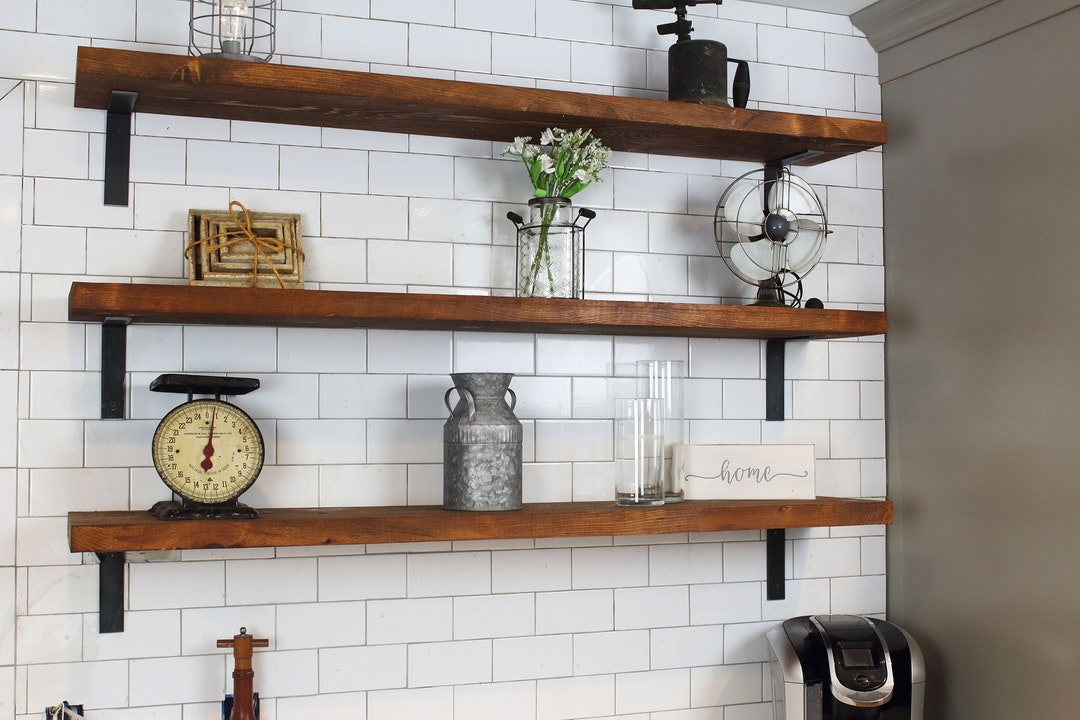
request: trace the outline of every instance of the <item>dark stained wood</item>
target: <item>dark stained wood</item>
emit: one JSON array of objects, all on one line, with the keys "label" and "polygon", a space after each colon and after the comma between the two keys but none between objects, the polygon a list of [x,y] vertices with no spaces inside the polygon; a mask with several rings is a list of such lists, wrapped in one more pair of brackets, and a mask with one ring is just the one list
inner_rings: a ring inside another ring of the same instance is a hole
[{"label": "dark stained wood", "polygon": [[291,326],[457,330],[730,338],[836,338],[883,334],[886,330],[885,312],[775,308],[726,305],[419,294],[141,284],[73,282],[69,295],[69,320],[101,322],[108,318],[127,318],[137,323]]},{"label": "dark stained wood", "polygon": [[582,502],[527,504],[519,511],[491,512],[449,511],[437,506],[413,506],[300,509],[264,509],[259,519],[162,521],[143,511],[69,512],[69,541],[72,552],[159,551],[185,549],[305,546],[443,541],[694,533],[739,530],[890,524],[894,518],[891,501],[819,497],[813,500],[765,501],[689,501],[652,508],[622,508],[610,502]]},{"label": "dark stained wood", "polygon": [[818,156],[797,163],[811,165],[883,145],[887,141],[884,122],[723,107],[422,78],[91,47],[78,48],[75,99],[76,107],[106,109],[112,90],[137,91],[136,111],[153,113],[394,132],[511,142],[515,136],[537,137],[545,127],[589,128],[613,150],[761,162],[777,160],[808,151],[821,151]]}]

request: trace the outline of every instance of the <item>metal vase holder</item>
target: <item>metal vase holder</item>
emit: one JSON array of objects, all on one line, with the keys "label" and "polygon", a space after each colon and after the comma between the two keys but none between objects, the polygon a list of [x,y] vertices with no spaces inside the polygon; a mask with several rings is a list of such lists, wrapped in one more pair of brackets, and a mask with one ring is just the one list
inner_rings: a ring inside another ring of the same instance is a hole
[{"label": "metal vase holder", "polygon": [[545,197],[529,199],[529,223],[516,213],[508,212],[507,217],[517,228],[517,243],[515,267],[515,293],[518,297],[579,298],[584,298],[585,258],[585,229],[596,214],[592,209],[580,208],[574,215],[572,203],[568,198]]}]

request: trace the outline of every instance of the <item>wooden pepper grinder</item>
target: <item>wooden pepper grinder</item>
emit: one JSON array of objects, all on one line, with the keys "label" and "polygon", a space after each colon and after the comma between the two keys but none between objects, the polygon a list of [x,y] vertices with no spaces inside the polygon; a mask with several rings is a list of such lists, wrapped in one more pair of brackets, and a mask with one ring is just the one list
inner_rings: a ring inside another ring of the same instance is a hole
[{"label": "wooden pepper grinder", "polygon": [[253,705],[253,681],[254,673],[252,667],[253,647],[268,647],[268,639],[256,639],[246,633],[246,628],[241,626],[239,634],[230,639],[217,639],[217,648],[224,648],[228,647],[233,649],[234,661],[233,682],[233,706],[228,720],[256,720]]}]

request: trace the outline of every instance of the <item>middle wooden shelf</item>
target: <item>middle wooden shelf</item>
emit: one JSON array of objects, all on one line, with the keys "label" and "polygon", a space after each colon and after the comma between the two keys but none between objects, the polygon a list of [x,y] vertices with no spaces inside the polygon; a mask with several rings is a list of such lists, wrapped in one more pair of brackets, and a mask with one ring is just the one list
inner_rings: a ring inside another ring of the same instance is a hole
[{"label": "middle wooden shelf", "polygon": [[710,304],[526,298],[494,296],[340,291],[176,285],[73,282],[69,294],[68,320],[102,322],[102,417],[118,419],[125,417],[126,326],[131,323],[190,324],[470,331],[756,339],[769,341],[766,365],[767,420],[784,420],[784,341],[796,339],[835,339],[884,334],[888,325],[885,312]]},{"label": "middle wooden shelf", "polygon": [[687,303],[552,299],[467,295],[367,292],[175,285],[73,282],[69,296],[69,321],[270,326],[291,326],[554,333],[768,339],[845,338],[886,333],[885,312]]}]

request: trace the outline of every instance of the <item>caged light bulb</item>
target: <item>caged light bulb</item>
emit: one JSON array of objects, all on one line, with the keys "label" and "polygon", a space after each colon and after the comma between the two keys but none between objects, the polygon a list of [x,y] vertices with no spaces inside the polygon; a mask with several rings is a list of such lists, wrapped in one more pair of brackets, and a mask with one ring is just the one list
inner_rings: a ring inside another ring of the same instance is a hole
[{"label": "caged light bulb", "polygon": [[219,0],[219,10],[221,45],[223,53],[238,54],[242,53],[242,43],[247,33],[248,0]]}]

